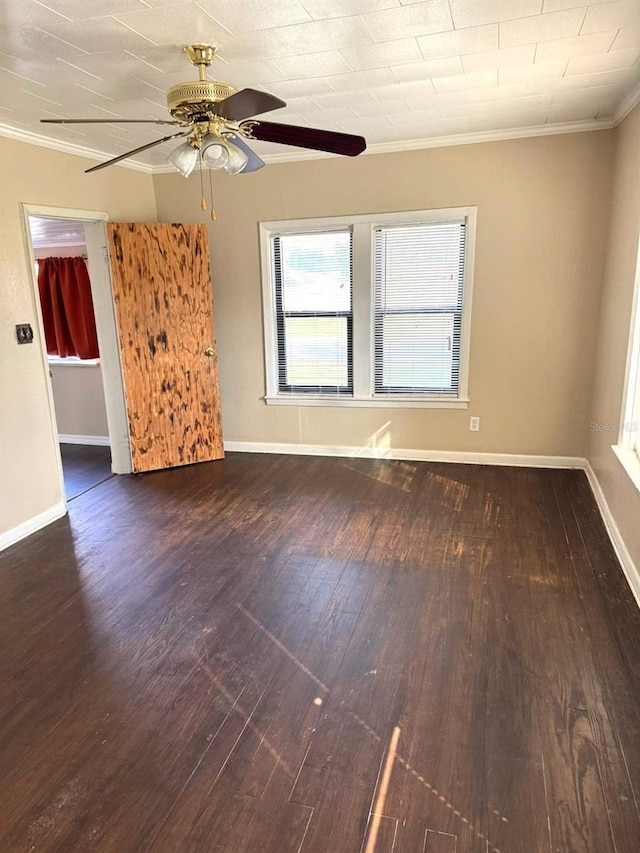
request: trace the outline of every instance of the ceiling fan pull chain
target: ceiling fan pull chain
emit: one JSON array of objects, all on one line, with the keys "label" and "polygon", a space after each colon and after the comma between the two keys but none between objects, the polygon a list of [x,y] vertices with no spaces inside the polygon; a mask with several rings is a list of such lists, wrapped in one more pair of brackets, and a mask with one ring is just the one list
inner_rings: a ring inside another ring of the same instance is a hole
[{"label": "ceiling fan pull chain", "polygon": [[212,174],[212,170],[209,170],[210,197],[211,210],[210,215],[211,220],[215,221],[217,217],[216,216],[213,199],[213,187]]},{"label": "ceiling fan pull chain", "polygon": [[199,147],[198,151],[199,161],[199,168],[201,188],[201,199],[200,206],[202,211],[207,211],[207,206],[204,194],[203,166],[202,157],[202,151]]}]

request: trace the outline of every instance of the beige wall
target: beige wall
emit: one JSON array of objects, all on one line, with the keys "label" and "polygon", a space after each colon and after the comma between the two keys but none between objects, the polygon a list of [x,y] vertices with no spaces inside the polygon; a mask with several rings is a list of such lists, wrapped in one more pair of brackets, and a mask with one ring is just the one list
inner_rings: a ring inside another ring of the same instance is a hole
[{"label": "beige wall", "polygon": [[0,142],[0,232],[2,236],[0,252],[0,293],[2,301],[0,347],[0,532],[8,531],[50,509],[61,500],[56,467],[56,450],[49,421],[45,369],[39,344],[17,346],[14,327],[18,323],[30,323],[37,329],[36,313],[23,232],[20,207],[22,202],[87,210],[107,211],[111,219],[132,220],[155,219],[156,211],[151,176],[117,167],[87,176],[82,171],[95,162],[4,138]]},{"label": "beige wall", "polygon": [[[617,147],[606,266],[602,290],[593,399],[588,422],[614,424],[620,421],[623,399],[623,388],[640,228],[640,105],[617,129]],[[582,424],[582,434],[590,437],[589,458],[620,532],[635,564],[640,569],[640,495],[611,449],[611,444],[617,440],[617,434],[609,432],[588,432],[588,423]]]},{"label": "beige wall", "polygon": [[68,364],[51,364],[51,369],[56,421],[59,434],[66,435],[107,437],[108,433],[104,391],[100,364],[79,366]]},{"label": "beige wall", "polygon": [[[225,439],[244,441],[363,446],[378,432],[387,433],[394,448],[585,456],[589,442],[583,426],[588,417],[595,327],[606,235],[602,214],[609,207],[615,131],[594,132],[341,159],[337,158],[273,165],[248,176],[215,175],[217,222],[209,222]],[[478,211],[468,410],[278,407],[265,405],[262,314],[257,225],[258,221],[475,205]],[[154,177],[159,220],[206,221],[199,208],[198,176],[160,175]],[[470,414],[481,416],[481,432],[470,433],[467,426]]]}]

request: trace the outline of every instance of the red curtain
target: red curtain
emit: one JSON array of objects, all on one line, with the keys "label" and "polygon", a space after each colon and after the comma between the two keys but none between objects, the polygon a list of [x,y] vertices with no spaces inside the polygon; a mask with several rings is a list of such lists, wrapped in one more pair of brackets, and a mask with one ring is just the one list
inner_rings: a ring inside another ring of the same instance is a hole
[{"label": "red curtain", "polygon": [[64,357],[77,356],[82,359],[91,359],[99,357],[93,305],[86,261],[79,257],[58,258],[54,257],[38,260],[38,282],[47,350],[48,354]]}]

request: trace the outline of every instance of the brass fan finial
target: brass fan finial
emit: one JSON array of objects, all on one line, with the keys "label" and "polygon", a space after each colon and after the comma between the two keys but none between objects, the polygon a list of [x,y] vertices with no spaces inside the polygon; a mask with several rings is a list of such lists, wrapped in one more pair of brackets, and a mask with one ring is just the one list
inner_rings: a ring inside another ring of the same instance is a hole
[{"label": "brass fan finial", "polygon": [[184,50],[187,54],[191,62],[198,68],[200,81],[206,80],[206,68],[211,65],[217,52],[217,47],[203,44],[185,45]]}]

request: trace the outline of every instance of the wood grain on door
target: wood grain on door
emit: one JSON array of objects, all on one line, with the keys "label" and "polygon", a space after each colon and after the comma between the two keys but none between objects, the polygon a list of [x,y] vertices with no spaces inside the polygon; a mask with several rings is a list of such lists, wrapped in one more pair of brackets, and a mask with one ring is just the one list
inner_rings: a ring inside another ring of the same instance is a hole
[{"label": "wood grain on door", "polygon": [[107,223],[110,261],[130,433],[133,472],[141,472],[218,459],[224,456],[222,435],[207,232],[204,225],[155,223]]}]

